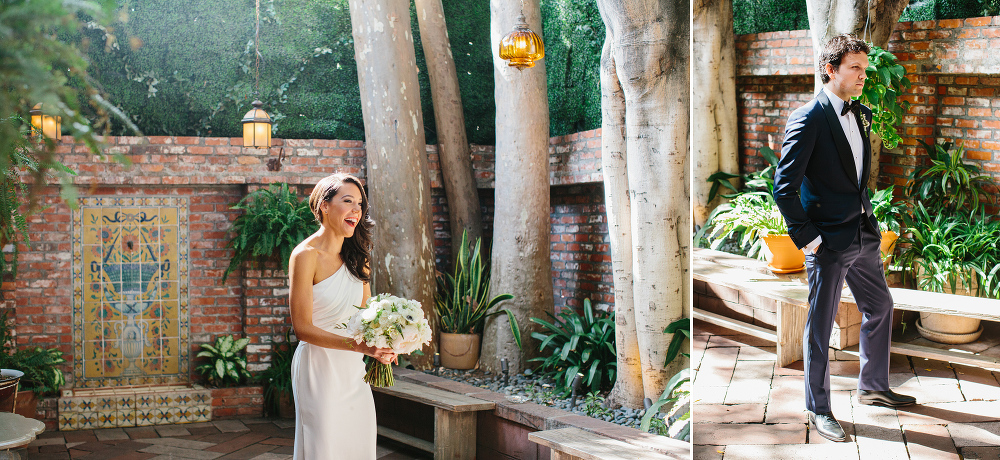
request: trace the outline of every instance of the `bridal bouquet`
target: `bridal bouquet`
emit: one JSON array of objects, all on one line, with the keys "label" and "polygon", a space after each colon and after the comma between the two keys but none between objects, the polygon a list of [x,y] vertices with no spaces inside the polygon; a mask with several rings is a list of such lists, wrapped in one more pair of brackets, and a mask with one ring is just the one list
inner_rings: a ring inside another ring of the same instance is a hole
[{"label": "bridal bouquet", "polygon": [[[391,348],[396,354],[407,354],[419,349],[432,340],[432,331],[424,315],[420,303],[416,301],[397,297],[386,294],[380,294],[373,297],[353,315],[346,325],[348,335],[360,343],[381,348]],[[365,382],[379,387],[390,386],[394,384],[391,367],[376,360],[370,360],[366,368]]]}]

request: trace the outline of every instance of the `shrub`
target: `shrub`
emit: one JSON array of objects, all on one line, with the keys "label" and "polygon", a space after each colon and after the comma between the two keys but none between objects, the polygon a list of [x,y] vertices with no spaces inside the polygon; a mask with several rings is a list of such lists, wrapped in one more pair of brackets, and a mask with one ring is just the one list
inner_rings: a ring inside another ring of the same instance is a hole
[{"label": "shrub", "polygon": [[214,345],[201,344],[202,351],[198,352],[197,357],[208,358],[208,362],[202,364],[195,369],[207,379],[210,384],[219,387],[238,385],[246,378],[250,377],[247,367],[246,357],[240,353],[249,343],[249,338],[234,339],[233,335],[225,335],[217,338]]},{"label": "shrub", "polygon": [[594,312],[589,299],[584,299],[583,317],[572,310],[566,309],[560,312],[557,318],[549,314],[554,321],[550,322],[537,318],[530,318],[530,320],[544,327],[549,333],[533,332],[532,337],[541,341],[539,348],[544,354],[550,348],[549,356],[534,358],[528,362],[542,362],[538,369],[543,375],[550,375],[566,392],[571,390],[573,380],[577,373],[583,373],[584,377],[583,383],[592,391],[611,388],[615,381],[617,365],[615,343],[615,327],[614,312],[607,313],[602,311]]}]

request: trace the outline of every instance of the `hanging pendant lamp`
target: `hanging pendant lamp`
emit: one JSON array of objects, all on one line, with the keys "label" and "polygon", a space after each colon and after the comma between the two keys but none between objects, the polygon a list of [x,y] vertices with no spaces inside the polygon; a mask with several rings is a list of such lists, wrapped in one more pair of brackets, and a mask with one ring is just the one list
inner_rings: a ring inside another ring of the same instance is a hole
[{"label": "hanging pendant lamp", "polygon": [[[243,126],[243,146],[255,148],[271,148],[271,131],[272,125],[270,116],[262,109],[263,103],[258,99],[252,103],[253,108],[245,115],[241,121]],[[255,93],[259,98],[259,76],[260,62],[259,41],[259,12],[260,0],[256,0],[256,22],[254,46],[255,46]]]},{"label": "hanging pendant lamp", "polygon": [[501,39],[499,47],[499,56],[508,62],[508,64],[521,70],[535,66],[535,62],[544,58],[544,45],[541,38],[529,28],[522,10],[512,31]]}]

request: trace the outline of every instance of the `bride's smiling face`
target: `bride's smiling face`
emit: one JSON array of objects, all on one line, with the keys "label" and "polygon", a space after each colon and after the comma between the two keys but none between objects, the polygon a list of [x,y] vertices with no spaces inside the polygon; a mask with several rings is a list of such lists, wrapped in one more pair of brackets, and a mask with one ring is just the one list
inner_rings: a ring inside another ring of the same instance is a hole
[{"label": "bride's smiling face", "polygon": [[349,238],[353,236],[354,232],[362,217],[362,195],[360,189],[354,184],[350,182],[345,182],[339,188],[336,194],[328,201],[322,203],[320,207],[324,217],[324,225],[338,236]]}]

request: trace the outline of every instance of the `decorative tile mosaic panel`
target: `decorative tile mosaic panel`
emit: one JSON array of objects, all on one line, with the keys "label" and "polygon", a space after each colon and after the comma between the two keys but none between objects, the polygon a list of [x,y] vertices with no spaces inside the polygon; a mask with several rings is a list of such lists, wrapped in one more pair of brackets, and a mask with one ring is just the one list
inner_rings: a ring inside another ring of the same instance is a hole
[{"label": "decorative tile mosaic panel", "polygon": [[76,389],[185,383],[189,381],[188,249],[188,199],[184,197],[88,197],[79,199],[79,206],[73,213],[73,295],[74,373]]},{"label": "decorative tile mosaic panel", "polygon": [[129,389],[125,388],[75,391],[74,397],[58,398],[58,425],[60,431],[122,427],[144,426],[211,421],[212,409],[211,390],[201,388],[150,387]]}]

